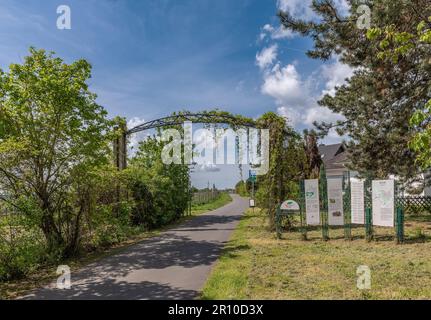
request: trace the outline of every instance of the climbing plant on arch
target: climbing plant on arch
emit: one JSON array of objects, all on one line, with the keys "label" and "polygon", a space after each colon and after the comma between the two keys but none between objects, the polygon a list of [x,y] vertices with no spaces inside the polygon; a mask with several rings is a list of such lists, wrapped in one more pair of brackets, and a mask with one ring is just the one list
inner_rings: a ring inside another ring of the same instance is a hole
[{"label": "climbing plant on arch", "polygon": [[297,185],[293,182],[300,178],[305,158],[304,148],[301,137],[286,123],[286,119],[272,112],[265,113],[257,119],[253,119],[223,111],[217,110],[204,111],[196,113],[186,111],[177,112],[169,116],[144,123],[134,128],[128,129],[124,121],[120,122],[118,126],[118,134],[114,144],[114,157],[117,167],[121,170],[127,167],[127,138],[132,134],[151,129],[168,128],[179,128],[185,122],[189,122],[205,124],[225,124],[235,130],[243,128],[269,129],[269,168],[266,174],[258,177],[258,184],[261,191],[258,194],[258,203],[260,207],[266,210],[270,218],[271,227],[274,227],[274,220],[277,203],[286,197],[289,192],[299,192],[299,190],[292,190],[292,185]]}]

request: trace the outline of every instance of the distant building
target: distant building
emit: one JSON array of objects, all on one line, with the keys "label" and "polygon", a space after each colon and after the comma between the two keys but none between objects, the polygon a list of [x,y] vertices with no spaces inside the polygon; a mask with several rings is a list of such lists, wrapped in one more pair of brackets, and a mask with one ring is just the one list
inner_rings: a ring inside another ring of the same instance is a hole
[{"label": "distant building", "polygon": [[353,177],[357,175],[357,171],[351,171],[347,167],[348,160],[347,159],[348,154],[346,146],[342,143],[337,144],[327,145],[322,144],[318,147],[326,172],[326,176],[329,178],[339,178],[343,177],[344,172],[350,171],[350,175]]},{"label": "distant building", "polygon": [[[337,144],[327,145],[321,144],[318,148],[323,161],[326,170],[326,174],[328,178],[342,178],[345,171],[350,171],[350,176],[354,177],[358,175],[358,172],[356,171],[349,170],[347,166],[348,162],[348,153],[347,149],[345,145],[341,143]],[[431,173],[419,175],[415,181],[405,185],[402,192],[403,196],[431,196],[431,186],[427,186],[423,187],[425,180],[430,181],[431,177]],[[409,192],[409,190],[415,190],[419,189],[420,191],[416,193]],[[391,176],[388,178],[398,180],[397,176]]]}]

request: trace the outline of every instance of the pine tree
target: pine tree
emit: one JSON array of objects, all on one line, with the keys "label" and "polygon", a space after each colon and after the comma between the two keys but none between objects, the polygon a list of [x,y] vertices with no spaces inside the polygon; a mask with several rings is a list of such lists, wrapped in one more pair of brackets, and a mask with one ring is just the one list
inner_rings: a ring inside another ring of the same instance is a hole
[{"label": "pine tree", "polygon": [[423,50],[427,50],[430,57],[429,47],[413,50],[396,62],[378,59],[378,55],[381,50],[378,44],[367,39],[367,30],[358,28],[357,24],[360,14],[356,13],[359,5],[368,5],[371,10],[371,26],[381,28],[392,25],[396,32],[414,33],[418,24],[427,19],[431,11],[428,0],[347,0],[351,7],[350,15],[342,16],[332,0],[313,0],[312,8],[321,19],[310,21],[298,20],[287,12],[279,12],[281,23],[287,28],[313,40],[315,47],[306,54],[313,59],[329,60],[335,55],[340,56],[340,61],[354,68],[355,72],[345,85],[337,88],[335,96],[326,95],[318,104],[343,115],[346,120],[335,123],[315,123],[324,133],[335,126],[339,134],[346,135],[350,138],[347,144],[350,151],[350,161],[353,168],[376,177],[386,177],[392,173],[407,179],[416,175],[418,168],[415,162],[416,156],[409,147],[409,143],[415,133],[413,128],[409,125],[409,120],[416,111],[424,107],[429,98],[428,84],[431,74],[431,67],[418,67],[418,57],[424,55]]},{"label": "pine tree", "polygon": [[[393,26],[388,26],[384,29],[378,28],[373,28],[367,32],[367,36],[370,40],[374,40],[379,45],[382,50],[378,57],[382,60],[397,63],[402,58],[407,56],[413,52],[417,52],[416,57],[417,66],[424,69],[423,73],[427,74],[431,64],[430,52],[431,46],[431,15],[427,20],[423,20],[417,27],[417,33],[400,32],[396,32]],[[431,99],[423,108],[419,108],[414,114],[410,121],[410,125],[417,131],[410,144],[412,149],[416,152],[418,162],[425,170],[431,167]],[[428,88],[431,88],[431,79],[428,79]]]}]

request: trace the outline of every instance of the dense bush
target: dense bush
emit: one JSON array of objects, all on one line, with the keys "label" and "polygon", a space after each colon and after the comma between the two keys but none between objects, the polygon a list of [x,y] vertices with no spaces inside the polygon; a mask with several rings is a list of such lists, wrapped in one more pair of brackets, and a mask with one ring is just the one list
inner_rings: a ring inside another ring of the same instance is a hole
[{"label": "dense bush", "polygon": [[[143,167],[133,166],[123,172],[119,172],[111,166],[106,166],[88,175],[92,178],[86,179],[86,188],[88,195],[86,200],[88,210],[85,210],[78,221],[74,219],[60,221],[63,227],[65,243],[75,243],[74,255],[113,245],[126,240],[131,236],[170,223],[181,217],[187,206],[188,191],[178,192],[175,186],[179,183],[176,168],[158,171],[147,170]],[[0,281],[23,277],[43,265],[60,262],[65,256],[65,250],[71,247],[58,246],[56,251],[48,248],[47,242],[39,223],[41,213],[36,203],[21,199],[19,207],[1,211],[6,215],[0,216]],[[4,208],[7,203],[1,202]],[[67,217],[64,213],[61,218]]]},{"label": "dense bush", "polygon": [[133,223],[138,222],[150,228],[161,226],[171,222],[181,217],[187,208],[190,194],[189,185],[189,169],[186,165],[170,164],[163,163],[161,155],[162,151],[166,144],[155,138],[149,138],[140,144],[138,154],[132,159],[130,167],[126,170],[133,195],[135,203],[135,209],[133,212]]},{"label": "dense bush", "polygon": [[245,197],[250,195],[247,189],[246,182],[245,182],[242,180],[238,182],[235,187],[235,192],[241,196]]},{"label": "dense bush", "polygon": [[45,240],[42,232],[27,216],[16,214],[14,209],[6,206],[1,207],[3,214],[7,213],[9,214],[0,216],[0,281],[15,278],[21,278],[40,264],[46,262],[49,258],[46,254]]}]

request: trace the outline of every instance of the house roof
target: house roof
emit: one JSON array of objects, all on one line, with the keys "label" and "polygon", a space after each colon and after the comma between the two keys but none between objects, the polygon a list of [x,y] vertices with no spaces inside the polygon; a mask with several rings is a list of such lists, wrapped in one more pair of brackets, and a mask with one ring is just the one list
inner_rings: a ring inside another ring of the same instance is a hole
[{"label": "house roof", "polygon": [[346,148],[344,144],[340,143],[341,144],[324,145],[320,145],[318,148],[324,164],[326,169],[340,169],[344,168],[347,161],[347,152]]}]

